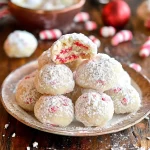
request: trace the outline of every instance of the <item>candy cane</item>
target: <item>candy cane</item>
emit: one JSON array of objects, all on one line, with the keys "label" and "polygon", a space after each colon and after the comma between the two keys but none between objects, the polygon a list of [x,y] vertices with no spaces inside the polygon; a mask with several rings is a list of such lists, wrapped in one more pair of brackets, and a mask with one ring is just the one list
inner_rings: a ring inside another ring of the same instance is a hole
[{"label": "candy cane", "polygon": [[150,37],[148,37],[148,38],[144,44],[142,46],[139,52],[139,56],[144,58],[149,56],[150,54]]},{"label": "candy cane", "polygon": [[91,31],[97,29],[97,25],[96,22],[92,21],[88,21],[86,22],[85,23],[85,28],[87,31]]},{"label": "candy cane", "polygon": [[88,13],[86,12],[81,12],[77,14],[76,15],[73,20],[74,20],[74,22],[78,23],[79,22],[83,22],[88,21],[90,17]]},{"label": "candy cane", "polygon": [[116,32],[115,28],[111,26],[105,26],[101,28],[100,31],[100,35],[104,37],[107,37],[114,36]]},{"label": "candy cane", "polygon": [[134,69],[135,71],[139,72],[143,69],[142,68],[139,64],[133,63],[132,63],[128,66]]},{"label": "candy cane", "polygon": [[0,18],[2,18],[10,14],[9,10],[7,8],[3,8],[5,9],[0,10]]},{"label": "candy cane", "polygon": [[90,35],[89,37],[93,42],[94,43],[96,44],[98,48],[99,48],[101,44],[100,40],[93,35]]},{"label": "candy cane", "polygon": [[119,32],[112,38],[111,43],[114,47],[115,46],[119,44],[120,43],[132,40],[133,36],[131,31],[127,30],[123,30]]},{"label": "candy cane", "polygon": [[62,34],[62,32],[58,29],[53,29],[51,30],[44,30],[39,33],[39,36],[41,40],[45,40],[50,39],[48,40],[54,39],[58,39]]}]

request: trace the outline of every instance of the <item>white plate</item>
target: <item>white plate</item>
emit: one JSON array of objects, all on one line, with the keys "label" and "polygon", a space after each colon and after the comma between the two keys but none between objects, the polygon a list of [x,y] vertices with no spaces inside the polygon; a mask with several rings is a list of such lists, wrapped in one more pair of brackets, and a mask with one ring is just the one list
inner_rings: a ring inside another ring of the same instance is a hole
[{"label": "white plate", "polygon": [[64,127],[56,127],[45,125],[41,123],[36,119],[32,113],[28,113],[18,106],[15,100],[15,89],[18,82],[21,79],[26,75],[34,71],[37,67],[37,63],[38,62],[34,61],[23,66],[13,72],[7,77],[3,83],[2,88],[2,103],[8,113],[10,114],[18,120],[23,123],[33,128],[43,131],[51,133],[64,135],[73,136],[92,136],[105,134],[117,132],[128,128],[141,121],[144,117],[150,113],[150,84],[148,80],[143,76],[132,69],[126,65],[124,65],[124,69],[128,72],[132,79],[132,83],[135,88],[136,88],[140,95],[142,100],[142,106],[138,112],[122,115],[114,115],[112,120],[104,127],[103,128],[99,127],[83,127],[85,126],[81,123],[74,120],[68,127],[62,128]]}]

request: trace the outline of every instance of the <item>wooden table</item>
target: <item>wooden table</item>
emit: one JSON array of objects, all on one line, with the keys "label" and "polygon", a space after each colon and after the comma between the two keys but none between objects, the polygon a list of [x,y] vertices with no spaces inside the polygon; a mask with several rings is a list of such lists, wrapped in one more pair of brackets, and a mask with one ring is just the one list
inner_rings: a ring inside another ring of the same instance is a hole
[{"label": "wooden table", "polygon": [[[38,142],[38,149],[41,150],[49,149],[56,150],[92,150],[105,150],[109,149],[118,150],[122,148],[129,150],[135,150],[142,147],[146,150],[150,147],[150,140],[146,139],[150,136],[150,120],[145,119],[139,123],[132,127],[123,131],[117,133],[100,136],[90,137],[71,137],[56,135],[39,131],[26,126],[15,119],[7,113],[0,103],[0,150],[25,150],[28,145],[31,149],[35,149],[32,145],[34,141]],[[142,0],[126,0],[129,4],[131,8],[132,12],[132,16],[128,24],[124,29],[130,29],[134,34],[134,39],[130,42],[125,43],[121,44],[115,48],[110,45],[110,38],[105,39],[99,36],[98,31],[88,32],[84,30],[83,24],[76,25],[72,28],[71,32],[81,32],[87,35],[95,34],[101,40],[102,44],[100,50],[106,52],[111,55],[123,62],[129,63],[133,62],[138,63],[142,66],[142,73],[150,78],[150,68],[149,66],[150,62],[150,58],[142,59],[138,56],[138,52],[141,45],[145,40],[146,36],[150,35],[150,30],[144,28],[142,20],[141,22],[136,15],[136,10],[141,1]],[[3,43],[9,33],[17,29],[21,29],[12,18],[7,19],[0,20],[0,86],[8,74],[20,66],[26,63],[36,59],[42,52],[50,47],[53,41],[39,41],[38,47],[36,51],[32,56],[28,58],[20,59],[8,58],[4,52],[3,47]],[[91,19],[96,21],[99,26],[103,26],[100,14],[100,10],[102,7],[102,5],[98,6],[92,6],[87,2],[84,8],[84,10],[89,12],[91,16]],[[8,128],[4,129],[5,124],[9,124]],[[37,36],[38,31],[32,31]],[[11,137],[14,132],[16,135],[15,137]]]}]

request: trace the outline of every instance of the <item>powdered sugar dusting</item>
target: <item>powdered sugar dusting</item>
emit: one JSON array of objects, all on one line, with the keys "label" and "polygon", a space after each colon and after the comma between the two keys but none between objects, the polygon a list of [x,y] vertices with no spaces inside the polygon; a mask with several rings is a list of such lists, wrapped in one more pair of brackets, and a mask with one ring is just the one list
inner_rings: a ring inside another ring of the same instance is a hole
[{"label": "powdered sugar dusting", "polygon": [[26,150],[30,150],[30,149],[29,145],[26,149]]},{"label": "powdered sugar dusting", "polygon": [[[69,92],[71,92],[73,90],[74,86],[73,74],[71,70],[66,66],[62,64],[57,65],[53,64],[48,64],[43,67],[38,72],[36,76],[36,79],[35,84],[38,91],[42,93],[45,93],[54,95],[58,94],[63,94]],[[53,93],[49,93],[50,89],[53,90],[57,91],[56,92],[55,94]],[[66,92],[58,93],[61,92],[60,89],[64,91]]]},{"label": "powdered sugar dusting", "polygon": [[96,56],[91,60],[84,61],[77,69],[76,72],[76,77],[75,79],[78,85],[79,85],[82,87],[88,88],[95,89],[101,92],[102,92],[109,89],[115,85],[117,83],[121,73],[121,71],[123,71],[122,67],[120,63],[114,59],[104,54],[99,54]]},{"label": "powdered sugar dusting", "polygon": [[19,105],[24,108],[28,110],[33,110],[34,105],[36,101],[40,98],[41,94],[38,92],[37,91],[35,87],[34,82],[35,75],[37,72],[35,71],[29,75],[25,76],[19,83],[16,90],[16,99]]},{"label": "powdered sugar dusting", "polygon": [[7,129],[9,126],[9,124],[5,124],[4,128]]},{"label": "powdered sugar dusting", "polygon": [[16,135],[16,133],[14,133],[13,132],[12,137],[15,137]]},{"label": "powdered sugar dusting", "polygon": [[35,141],[33,144],[33,147],[38,148],[38,142]]},{"label": "powdered sugar dusting", "polygon": [[53,44],[51,48],[52,60],[57,63],[67,63],[75,60],[80,57],[87,58],[85,57],[89,58],[96,54],[97,54],[97,47],[89,38],[82,34],[72,33],[73,34],[68,34],[61,36],[59,40],[58,40]]},{"label": "powdered sugar dusting", "polygon": [[53,122],[54,119],[53,118],[55,117],[59,119],[60,118],[66,117],[70,119],[68,120],[72,120],[74,116],[74,110],[72,102],[69,98],[66,97],[61,95],[62,96],[42,96],[36,104],[35,107],[35,115],[38,119],[44,123],[54,124],[55,125]]},{"label": "powdered sugar dusting", "polygon": [[82,122],[84,125],[89,126],[102,126],[113,117],[114,109],[113,103],[110,97],[105,94],[100,94],[96,92],[89,92],[81,95],[76,102],[75,107],[75,109],[76,119]]},{"label": "powdered sugar dusting", "polygon": [[136,111],[140,108],[141,104],[140,96],[139,95],[137,91],[129,84],[123,84],[121,85],[121,84],[117,86],[119,87],[112,88],[112,89],[105,92],[106,93],[110,96],[111,96],[112,100],[114,101],[115,113],[127,113]]},{"label": "powdered sugar dusting", "polygon": [[4,44],[5,50],[8,55],[8,56],[13,57],[27,57],[31,55],[35,50],[38,44],[37,40],[36,39],[33,34],[29,33],[30,32],[17,30],[13,32],[8,35],[7,39]]}]

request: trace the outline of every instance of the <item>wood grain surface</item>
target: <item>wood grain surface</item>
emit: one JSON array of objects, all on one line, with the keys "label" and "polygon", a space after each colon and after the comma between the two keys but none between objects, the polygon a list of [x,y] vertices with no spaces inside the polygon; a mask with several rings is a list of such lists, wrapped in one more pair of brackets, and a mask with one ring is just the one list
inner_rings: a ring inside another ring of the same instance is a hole
[{"label": "wood grain surface", "polygon": [[[28,146],[32,150],[36,149],[43,150],[49,150],[47,149],[56,150],[111,150],[132,150],[143,149],[147,150],[150,149],[150,140],[146,137],[150,137],[150,122],[149,117],[132,127],[126,130],[117,133],[100,136],[90,137],[73,137],[56,135],[39,131],[31,128],[21,123],[8,114],[0,103],[0,150],[26,150]],[[102,44],[99,50],[101,52],[105,52],[122,62],[129,63],[133,62],[138,63],[142,66],[142,74],[143,74],[150,78],[150,68],[149,66],[150,62],[150,58],[142,59],[138,56],[138,52],[141,45],[145,42],[146,37],[150,35],[150,30],[144,28],[143,23],[140,19],[136,14],[136,9],[143,0],[126,0],[131,8],[132,14],[130,21],[125,27],[125,29],[130,29],[134,35],[134,39],[130,42],[123,43],[116,47],[112,47],[110,43],[110,38],[105,39],[99,36],[98,30],[93,32],[88,32],[84,30],[84,24],[72,24],[69,32],[81,32],[87,35],[95,34],[100,40]],[[9,33],[17,29],[22,29],[20,25],[11,17],[7,17],[0,20],[0,85],[1,85],[6,76],[12,71],[26,63],[36,59],[43,51],[49,48],[54,41],[43,41],[39,40],[39,44],[37,49],[31,57],[22,59],[8,58],[4,52],[3,48],[3,44],[5,40]],[[103,26],[101,18],[101,9],[104,5],[94,6],[87,1],[83,9],[84,10],[89,12],[92,20],[96,21],[99,27]],[[33,143],[38,141],[38,148],[33,148]],[[32,31],[33,34],[38,38],[38,31]],[[10,124],[6,130],[5,128],[5,124]],[[62,33],[66,33],[65,29]],[[11,136],[15,133],[15,137]]]}]

